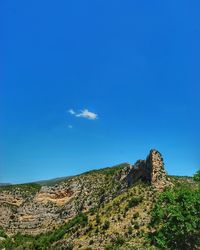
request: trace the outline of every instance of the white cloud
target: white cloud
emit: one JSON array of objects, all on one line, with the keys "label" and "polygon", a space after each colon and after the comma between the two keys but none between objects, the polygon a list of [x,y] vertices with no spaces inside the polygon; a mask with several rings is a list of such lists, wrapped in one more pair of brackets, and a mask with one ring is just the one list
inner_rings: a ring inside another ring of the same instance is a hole
[{"label": "white cloud", "polygon": [[72,109],[71,108],[68,112],[73,115],[75,115],[77,113]]},{"label": "white cloud", "polygon": [[81,113],[75,115],[78,117],[84,117],[84,118],[93,120],[97,119],[98,115],[95,113],[88,111],[90,110],[85,109],[81,111]]},{"label": "white cloud", "polygon": [[80,113],[75,112],[73,109],[70,109],[69,112],[70,114],[75,116],[78,117],[82,117],[90,120],[94,120],[98,119],[98,115],[97,114],[92,112],[87,109],[81,110]]}]

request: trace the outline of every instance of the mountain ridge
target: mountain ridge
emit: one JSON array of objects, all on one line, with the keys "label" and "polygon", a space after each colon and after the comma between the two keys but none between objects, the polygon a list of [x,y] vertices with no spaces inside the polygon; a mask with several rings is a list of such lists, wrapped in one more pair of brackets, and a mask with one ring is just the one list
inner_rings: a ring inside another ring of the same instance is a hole
[{"label": "mountain ridge", "polygon": [[[41,244],[36,243],[37,239],[42,241],[45,247],[29,248],[30,249],[71,249],[69,244],[73,244],[73,249],[86,249],[90,246],[94,249],[106,249],[107,246],[120,237],[125,238],[130,240],[130,244],[139,246],[144,244],[143,239],[130,239],[129,235],[142,237],[143,233],[148,232],[148,225],[150,221],[150,212],[159,194],[165,189],[174,185],[174,177],[168,177],[165,171],[163,159],[159,151],[152,149],[145,160],[139,160],[133,165],[125,163],[112,167],[94,170],[75,176],[66,179],[52,185],[46,185],[42,186],[37,183],[25,184],[10,186],[0,188],[0,226],[8,236],[15,239],[16,235],[20,234],[21,240],[26,244]],[[51,241],[44,240],[50,237]],[[28,239],[27,241],[27,235],[30,235]]]},{"label": "mountain ridge", "polygon": [[87,211],[100,203],[106,202],[118,195],[125,190],[126,190],[135,183],[140,180],[147,182],[155,189],[161,191],[166,186],[171,185],[167,177],[164,167],[163,159],[160,153],[156,150],[151,150],[146,160],[139,160],[133,165],[126,163],[114,167],[101,169],[87,172],[70,178],[65,179],[51,185],[41,185],[37,183],[25,184],[14,186],[9,186],[1,188],[0,197],[0,225],[10,234],[18,232],[31,234],[35,235],[50,230],[54,227],[61,224],[74,216],[79,212],[83,211]]}]

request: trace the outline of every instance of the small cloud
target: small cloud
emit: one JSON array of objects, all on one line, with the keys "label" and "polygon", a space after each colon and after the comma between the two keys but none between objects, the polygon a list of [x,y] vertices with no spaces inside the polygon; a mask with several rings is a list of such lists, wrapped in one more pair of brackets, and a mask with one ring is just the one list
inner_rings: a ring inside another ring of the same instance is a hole
[{"label": "small cloud", "polygon": [[76,117],[82,117],[88,119],[94,120],[97,119],[98,115],[95,113],[88,111],[90,110],[85,109],[80,112],[82,113],[76,114]]},{"label": "small cloud", "polygon": [[87,109],[81,110],[81,112],[79,113],[75,112],[72,108],[71,110],[70,108],[69,113],[77,117],[82,117],[90,120],[94,120],[98,119],[98,115],[97,114],[92,112]]},{"label": "small cloud", "polygon": [[73,115],[75,115],[77,113],[72,109],[71,108],[68,112]]},{"label": "small cloud", "polygon": [[74,127],[72,125],[68,125],[68,128],[71,129]]}]

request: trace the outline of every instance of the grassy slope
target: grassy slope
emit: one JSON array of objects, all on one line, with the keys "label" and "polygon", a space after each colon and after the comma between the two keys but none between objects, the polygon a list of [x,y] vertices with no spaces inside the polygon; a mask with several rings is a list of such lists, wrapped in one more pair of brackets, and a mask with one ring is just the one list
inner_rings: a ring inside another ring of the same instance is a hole
[{"label": "grassy slope", "polygon": [[[146,235],[148,231],[148,224],[150,219],[150,215],[152,207],[155,203],[157,194],[152,188],[153,187],[141,182],[139,182],[124,192],[119,194],[108,201],[100,203],[85,213],[81,213],[65,224],[48,233],[39,235],[35,237],[29,236],[16,235],[11,238],[7,238],[4,242],[0,243],[0,247],[8,249],[73,249],[88,249],[157,249],[154,247],[150,247]],[[97,184],[100,179],[103,184],[102,188],[102,192],[106,195],[114,189],[113,176],[127,164],[122,164],[115,167],[91,171],[78,176],[84,180],[87,180],[88,185],[92,182]],[[19,189],[23,192],[28,192],[35,193],[40,189],[40,185],[36,184],[24,184],[22,185],[18,185],[5,187],[1,188],[4,190],[15,189]],[[173,182],[191,182],[191,179],[185,178],[170,177]],[[1,228],[1,236],[5,237],[5,234]],[[94,191],[93,195],[96,195]]]},{"label": "grassy slope", "polygon": [[[14,236],[14,243],[8,238],[4,246],[7,246],[6,249],[61,249],[62,245],[64,246],[73,244],[74,249],[86,249],[90,247],[93,249],[103,249],[106,247],[112,250],[111,245],[115,245],[118,247],[123,244],[123,249],[131,249],[130,246],[135,246],[139,247],[144,246],[146,241],[144,235],[147,230],[147,225],[149,221],[149,212],[152,206],[153,198],[152,192],[150,186],[146,186],[142,183],[138,183],[138,184],[130,188],[128,192],[124,192],[108,202],[91,210],[83,215],[81,214],[77,216],[66,224],[49,233],[43,234],[36,237],[18,235]],[[82,218],[84,217],[84,223],[82,223]],[[136,197],[140,197],[137,201]]]}]

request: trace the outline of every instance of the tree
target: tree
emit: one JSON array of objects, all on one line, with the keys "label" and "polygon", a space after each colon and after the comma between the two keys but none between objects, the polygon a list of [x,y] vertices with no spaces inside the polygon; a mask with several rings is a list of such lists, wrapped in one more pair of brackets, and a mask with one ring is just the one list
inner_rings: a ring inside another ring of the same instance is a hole
[{"label": "tree", "polygon": [[200,185],[200,170],[198,170],[194,176],[194,180],[198,182],[199,182]]},{"label": "tree", "polygon": [[184,186],[180,186],[182,187],[167,190],[162,193],[152,211],[152,217],[150,225],[152,232],[150,235],[152,242],[160,248],[158,249],[178,249],[183,250],[190,249],[197,249],[200,243],[200,188],[194,189]]}]

